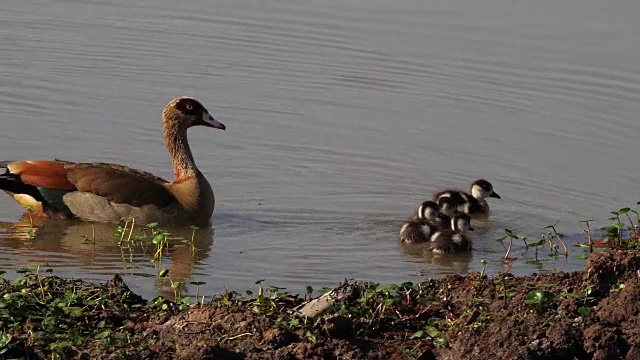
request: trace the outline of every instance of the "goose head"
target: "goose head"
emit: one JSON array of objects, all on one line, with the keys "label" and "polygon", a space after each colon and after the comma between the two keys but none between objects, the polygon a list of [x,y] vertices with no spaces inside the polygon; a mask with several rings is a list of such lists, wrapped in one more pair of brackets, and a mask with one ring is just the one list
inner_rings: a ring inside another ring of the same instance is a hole
[{"label": "goose head", "polygon": [[177,97],[170,101],[165,107],[163,111],[163,119],[165,128],[179,128],[185,130],[188,128],[195,126],[204,126],[218,129],[225,130],[226,126],[215,119],[213,117],[209,112],[200,102],[193,98],[187,97]]}]

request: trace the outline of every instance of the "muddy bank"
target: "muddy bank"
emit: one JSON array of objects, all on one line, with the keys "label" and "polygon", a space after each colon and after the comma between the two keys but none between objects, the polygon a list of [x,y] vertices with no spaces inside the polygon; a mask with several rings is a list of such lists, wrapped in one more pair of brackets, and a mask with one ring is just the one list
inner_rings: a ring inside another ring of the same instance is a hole
[{"label": "muddy bank", "polygon": [[211,304],[186,306],[186,299],[145,301],[131,292],[117,278],[101,287],[31,273],[23,283],[0,283],[0,349],[3,357],[104,359],[477,359],[640,359],[640,253],[633,251],[616,251],[591,254],[584,272],[513,277],[507,274],[488,279],[476,274],[425,281],[420,284],[381,285],[364,283],[346,283],[341,285],[343,296],[323,313],[312,318],[295,315],[294,308],[306,303],[303,295],[293,295],[277,289],[263,289],[249,299],[233,292],[221,295],[211,300]]}]

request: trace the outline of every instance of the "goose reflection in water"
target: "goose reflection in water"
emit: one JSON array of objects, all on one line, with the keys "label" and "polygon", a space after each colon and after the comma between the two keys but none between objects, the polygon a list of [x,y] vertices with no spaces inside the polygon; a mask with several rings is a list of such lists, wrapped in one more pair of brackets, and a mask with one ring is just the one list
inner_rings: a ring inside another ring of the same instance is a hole
[{"label": "goose reflection in water", "polygon": [[[155,287],[159,294],[172,298],[175,294],[170,282],[184,281],[188,283],[194,275],[194,269],[210,255],[214,240],[214,230],[210,227],[199,229],[183,228],[161,228],[170,233],[172,238],[185,238],[186,243],[179,239],[169,240],[168,249],[164,250],[161,262],[153,261],[157,246],[152,243],[151,229],[136,225],[132,233],[130,242],[125,241],[129,236],[129,226],[124,235],[124,241],[120,243],[121,236],[117,233],[117,226],[112,224],[88,223],[70,220],[31,218],[27,212],[16,222],[0,222],[0,245],[20,261],[27,261],[23,264],[15,263],[15,267],[26,266],[30,263],[50,263],[49,267],[55,270],[56,267],[78,267],[90,273],[111,274],[119,274],[127,280],[127,275],[154,278]],[[167,277],[161,278],[156,275],[164,268],[170,271]],[[190,240],[193,234],[193,249]],[[145,239],[138,238],[145,235]]]}]

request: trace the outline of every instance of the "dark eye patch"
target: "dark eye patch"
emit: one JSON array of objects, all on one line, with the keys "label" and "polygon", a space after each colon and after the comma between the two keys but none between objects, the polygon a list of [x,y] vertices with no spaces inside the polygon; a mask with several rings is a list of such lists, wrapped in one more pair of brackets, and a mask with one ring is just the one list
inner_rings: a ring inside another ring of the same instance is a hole
[{"label": "dark eye patch", "polygon": [[182,99],[176,104],[176,108],[181,112],[186,115],[196,116],[202,113],[202,106],[196,101],[192,99]]}]

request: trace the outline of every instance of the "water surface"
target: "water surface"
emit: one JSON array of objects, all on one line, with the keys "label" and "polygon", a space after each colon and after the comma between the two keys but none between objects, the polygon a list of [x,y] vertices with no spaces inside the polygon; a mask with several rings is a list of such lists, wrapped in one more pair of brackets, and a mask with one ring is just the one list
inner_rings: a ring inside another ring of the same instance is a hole
[{"label": "water surface", "polygon": [[[179,94],[197,97],[229,129],[225,132],[201,130],[189,132],[198,165],[213,184],[218,203],[213,218],[215,234],[205,232],[197,239],[195,256],[187,245],[173,247],[161,266],[172,268],[173,280],[204,281],[203,292],[252,288],[258,279],[294,290],[333,285],[345,278],[392,282],[480,270],[484,258],[491,274],[504,270],[502,247],[496,241],[506,227],[535,238],[557,220],[559,230],[571,234],[583,231],[578,221],[589,218],[606,219],[610,210],[636,203],[640,86],[640,26],[636,19],[640,3],[629,0],[609,4],[593,0],[545,1],[379,1],[217,1],[215,6],[203,0],[176,3],[168,0],[117,1],[7,0],[0,15],[0,159],[60,158],[79,161],[109,161],[128,164],[170,179],[172,173],[160,127],[160,111],[166,102]],[[150,248],[118,246],[113,227],[82,225],[40,227],[33,238],[26,236],[22,211],[8,196],[0,198],[0,268],[10,271],[31,263],[47,262],[56,274],[103,281],[120,272],[133,289],[148,297],[167,289],[166,280],[157,279]],[[504,199],[491,199],[492,217],[474,236],[475,251],[469,256],[435,260],[418,250],[401,248],[395,239],[400,224],[434,190],[450,186],[466,188],[469,182],[480,177],[490,180]],[[572,247],[568,261],[548,258],[536,266],[525,261],[533,256],[517,243],[512,271],[517,273],[582,269],[581,251]]]}]

